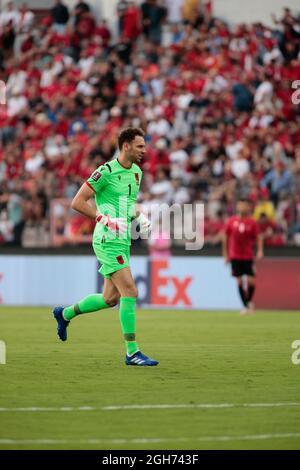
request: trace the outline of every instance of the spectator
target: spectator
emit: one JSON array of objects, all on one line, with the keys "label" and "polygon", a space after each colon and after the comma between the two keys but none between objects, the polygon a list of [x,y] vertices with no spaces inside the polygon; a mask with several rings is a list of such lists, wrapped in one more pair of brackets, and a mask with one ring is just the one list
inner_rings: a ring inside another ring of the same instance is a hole
[{"label": "spectator", "polygon": [[143,166],[144,169],[152,178],[155,177],[158,167],[165,169],[163,170],[168,170],[170,166],[169,155],[167,148],[167,142],[165,138],[160,138],[155,142],[153,146],[150,147],[147,153],[147,158]]},{"label": "spectator", "polygon": [[270,170],[262,180],[261,185],[264,189],[265,187],[269,188],[272,201],[277,206],[280,196],[287,194],[292,194],[294,187],[294,179],[291,171],[286,168],[282,162],[276,162],[274,169]]},{"label": "spectator", "polygon": [[231,170],[233,175],[238,179],[242,179],[246,176],[247,176],[250,170],[250,166],[249,162],[244,156],[242,152],[240,152],[240,153],[236,159],[231,162]]},{"label": "spectator", "polygon": [[188,190],[184,185],[184,182],[182,178],[178,177],[176,178],[172,178],[172,186],[169,193],[169,203],[170,205],[175,204],[181,205],[186,204],[190,202],[190,196]]},{"label": "spectator", "polygon": [[141,25],[140,10],[132,1],[127,3],[128,5],[123,15],[122,22],[122,36],[123,40],[128,42],[136,40],[140,34],[141,30]]},{"label": "spectator", "polygon": [[266,214],[262,212],[259,217],[257,221],[258,223],[259,233],[263,235],[264,241],[265,246],[270,247],[277,247],[285,245],[285,240],[283,235],[280,230],[280,229],[276,223],[268,218]]},{"label": "spectator", "polygon": [[191,23],[192,24],[198,16],[199,14],[199,0],[184,0],[183,5],[183,14],[184,20]]},{"label": "spectator", "polygon": [[26,40],[28,41],[32,36],[32,30],[34,22],[35,17],[33,12],[29,9],[27,4],[23,3],[19,10],[19,17],[16,32],[17,34],[14,45],[14,53],[16,57],[20,56],[22,49],[22,47]]},{"label": "spectator", "polygon": [[20,15],[18,11],[14,7],[14,5],[12,1],[8,1],[4,9],[0,14],[0,34],[2,34],[3,29],[9,24],[10,24],[15,32],[17,31],[20,19]]},{"label": "spectator", "polygon": [[272,105],[273,93],[273,89],[274,91],[273,85],[267,73],[264,78],[264,81],[257,87],[254,98],[254,102],[257,108],[260,105],[265,105],[267,108],[271,103]]},{"label": "spectator", "polygon": [[224,215],[221,210],[218,210],[214,217],[210,218],[206,215],[204,222],[204,233],[205,245],[211,245],[213,246],[218,245],[221,243],[225,225],[224,219]]},{"label": "spectator", "polygon": [[79,37],[80,41],[84,40],[88,40],[91,36],[92,37],[95,32],[96,28],[96,23],[94,18],[91,12],[89,11],[83,11],[80,15],[77,25],[76,30],[76,32]]},{"label": "spectator", "polygon": [[117,4],[116,8],[118,19],[118,28],[119,36],[122,37],[124,30],[124,16],[128,7],[128,1],[126,0],[119,0]]},{"label": "spectator", "polygon": [[3,26],[2,31],[0,37],[0,47],[2,48],[4,56],[7,59],[11,57],[13,53],[13,49],[16,35],[12,19],[11,21],[7,23]]},{"label": "spectator", "polygon": [[241,112],[249,112],[252,110],[253,102],[253,94],[252,94],[245,78],[241,78],[239,82],[235,83],[232,88],[232,90],[234,101],[234,105],[235,109]]},{"label": "spectator", "polygon": [[157,4],[157,0],[146,0],[141,6],[143,26],[143,31],[147,39],[154,43],[158,45],[161,44],[162,34],[162,24],[166,17],[167,12],[165,8]]},{"label": "spectator", "polygon": [[18,115],[27,108],[28,102],[28,101],[25,95],[23,95],[20,89],[16,87],[14,87],[11,92],[11,96],[7,101],[7,112],[9,117],[14,117]]},{"label": "spectator", "polygon": [[99,24],[97,25],[96,30],[96,35],[101,38],[102,44],[104,48],[108,48],[110,41],[111,37],[111,33],[110,31],[106,20],[102,18]]},{"label": "spectator", "polygon": [[30,33],[34,23],[34,19],[35,17],[34,13],[30,10],[29,9],[27,3],[22,3],[21,7],[19,9],[19,17],[17,25],[17,34],[26,34]]},{"label": "spectator", "polygon": [[254,209],[253,218],[257,221],[259,220],[262,214],[264,214],[264,217],[271,221],[275,222],[275,208],[273,204],[269,199],[269,192],[267,188],[262,188],[259,192],[258,201]]},{"label": "spectator", "polygon": [[176,24],[181,24],[183,21],[183,10],[184,0],[165,0],[165,2],[167,10],[167,19],[168,23],[178,25]]},{"label": "spectator", "polygon": [[187,178],[188,155],[184,147],[184,139],[178,138],[173,141],[169,157],[170,161],[170,165],[171,177],[175,179],[180,178]]},{"label": "spectator", "polygon": [[168,202],[170,198],[170,194],[172,190],[172,186],[170,182],[166,171],[160,168],[158,168],[154,184],[152,184],[151,189],[150,191],[153,198],[152,201],[155,204],[169,203]]},{"label": "spectator", "polygon": [[243,149],[243,145],[241,141],[235,139],[234,135],[230,134],[228,137],[226,145],[226,154],[231,160],[235,160],[239,155],[242,149]]},{"label": "spectator", "polygon": [[75,22],[74,24],[76,27],[82,14],[90,12],[90,7],[88,3],[79,0],[77,4],[76,4],[74,8],[74,12]]},{"label": "spectator", "polygon": [[60,34],[64,34],[65,32],[65,28],[69,20],[69,12],[68,7],[61,1],[63,0],[55,0],[55,4],[54,6],[51,10],[51,14],[53,21],[53,26],[52,26],[54,30],[55,31]]},{"label": "spectator", "polygon": [[160,110],[156,110],[152,120],[149,123],[147,130],[148,133],[153,136],[158,136],[158,137],[167,135],[170,131],[170,126],[168,122],[161,114]]}]

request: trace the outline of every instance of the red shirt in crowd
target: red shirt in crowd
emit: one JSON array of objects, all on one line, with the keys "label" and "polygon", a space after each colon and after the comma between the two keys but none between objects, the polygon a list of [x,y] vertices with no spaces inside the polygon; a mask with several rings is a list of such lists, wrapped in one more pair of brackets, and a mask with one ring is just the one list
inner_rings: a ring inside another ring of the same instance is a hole
[{"label": "red shirt in crowd", "polygon": [[123,38],[126,40],[136,40],[140,33],[141,29],[140,24],[141,24],[140,13],[140,9],[135,6],[132,6],[128,7],[124,15],[123,20]]},{"label": "red shirt in crowd", "polygon": [[254,257],[254,246],[257,236],[259,232],[257,222],[251,217],[241,217],[236,215],[229,218],[226,224],[225,228],[225,232],[228,237],[228,252],[230,260],[252,260]]}]

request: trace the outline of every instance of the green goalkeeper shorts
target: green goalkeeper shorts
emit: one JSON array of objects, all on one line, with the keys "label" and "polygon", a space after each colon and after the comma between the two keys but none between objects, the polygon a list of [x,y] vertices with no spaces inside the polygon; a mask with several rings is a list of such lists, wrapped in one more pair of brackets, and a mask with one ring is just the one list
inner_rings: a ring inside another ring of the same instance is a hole
[{"label": "green goalkeeper shorts", "polygon": [[96,241],[93,241],[93,248],[95,253],[98,260],[101,264],[99,271],[104,277],[110,279],[112,274],[117,271],[129,266],[130,258],[130,245],[122,244],[113,242],[100,243]]}]

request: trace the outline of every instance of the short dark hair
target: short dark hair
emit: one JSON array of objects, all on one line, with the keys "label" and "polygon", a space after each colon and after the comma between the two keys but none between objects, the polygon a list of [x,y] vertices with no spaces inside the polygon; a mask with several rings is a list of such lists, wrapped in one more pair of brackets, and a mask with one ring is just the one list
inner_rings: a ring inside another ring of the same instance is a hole
[{"label": "short dark hair", "polygon": [[239,197],[237,200],[237,202],[241,202],[250,204],[250,200],[245,197]]},{"label": "short dark hair", "polygon": [[144,132],[141,128],[133,127],[129,127],[122,130],[118,137],[118,144],[119,150],[121,150],[124,143],[130,143],[134,140],[136,136],[145,137],[145,133]]}]

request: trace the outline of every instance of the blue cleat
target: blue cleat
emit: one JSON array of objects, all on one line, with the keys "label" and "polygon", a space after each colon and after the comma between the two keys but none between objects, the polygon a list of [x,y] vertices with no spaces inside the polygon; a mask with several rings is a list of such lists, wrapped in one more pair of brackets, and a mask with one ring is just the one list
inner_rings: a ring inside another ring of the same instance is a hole
[{"label": "blue cleat", "polygon": [[139,352],[137,352],[131,356],[126,355],[126,359],[125,361],[126,365],[139,366],[155,366],[159,364],[159,362],[150,358],[138,351]]},{"label": "blue cleat", "polygon": [[62,313],[64,309],[64,307],[58,306],[60,307],[55,307],[53,311],[54,318],[56,319],[57,323],[57,333],[59,337],[62,341],[66,341],[67,339],[67,328],[70,322],[64,319]]}]

